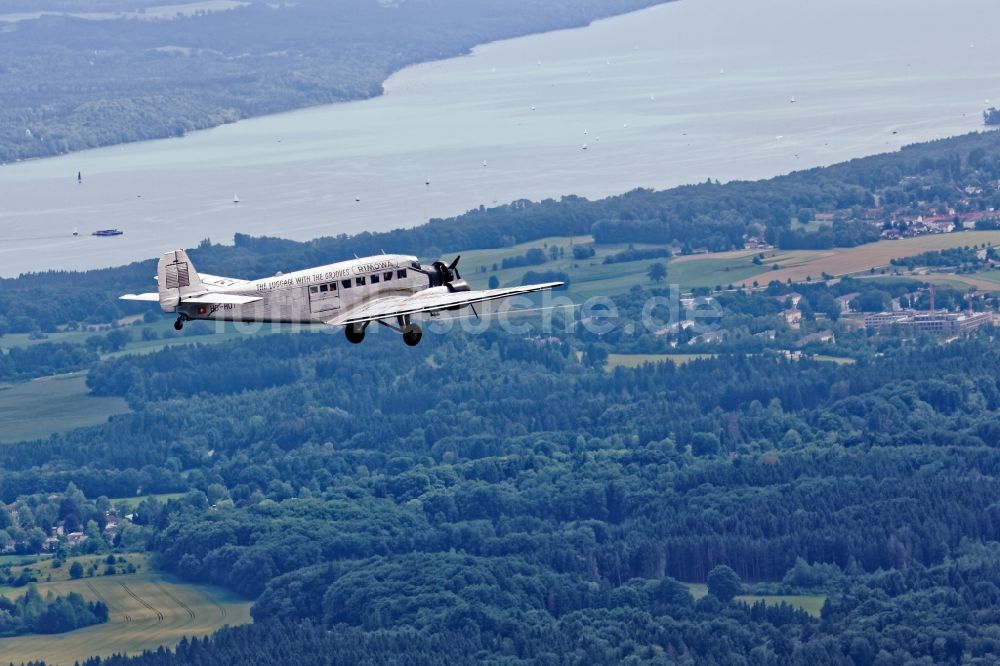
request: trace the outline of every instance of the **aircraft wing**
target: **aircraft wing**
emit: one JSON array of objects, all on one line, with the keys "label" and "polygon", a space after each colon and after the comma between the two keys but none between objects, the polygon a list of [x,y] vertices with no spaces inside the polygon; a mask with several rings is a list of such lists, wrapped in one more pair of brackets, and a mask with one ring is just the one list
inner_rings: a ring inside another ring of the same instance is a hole
[{"label": "aircraft wing", "polygon": [[332,325],[347,325],[422,313],[431,313],[447,309],[457,308],[528,293],[550,289],[561,286],[563,282],[553,282],[518,287],[473,291],[450,292],[431,290],[404,296],[388,296],[368,301],[326,320],[325,323]]}]

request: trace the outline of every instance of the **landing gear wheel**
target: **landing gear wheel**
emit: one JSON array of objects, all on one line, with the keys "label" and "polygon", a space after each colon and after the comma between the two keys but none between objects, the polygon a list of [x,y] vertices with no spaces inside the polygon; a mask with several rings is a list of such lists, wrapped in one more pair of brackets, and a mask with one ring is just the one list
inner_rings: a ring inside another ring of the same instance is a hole
[{"label": "landing gear wheel", "polygon": [[403,340],[405,344],[412,347],[417,345],[422,338],[422,330],[417,324],[410,324],[403,330]]},{"label": "landing gear wheel", "polygon": [[347,325],[345,328],[345,333],[347,340],[353,344],[359,344],[364,340],[365,334],[365,328],[357,325]]},{"label": "landing gear wheel", "polygon": [[184,323],[184,318],[182,317],[178,317],[173,326],[174,326],[175,330],[180,331],[183,329]]}]

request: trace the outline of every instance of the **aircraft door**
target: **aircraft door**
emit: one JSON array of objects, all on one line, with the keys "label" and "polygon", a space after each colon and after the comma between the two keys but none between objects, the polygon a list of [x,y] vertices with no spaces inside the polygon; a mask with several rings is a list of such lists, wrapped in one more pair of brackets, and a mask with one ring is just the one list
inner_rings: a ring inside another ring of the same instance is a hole
[{"label": "aircraft door", "polygon": [[340,308],[340,297],[336,281],[319,285],[311,285],[309,288],[309,294],[310,312],[314,315],[320,315]]}]

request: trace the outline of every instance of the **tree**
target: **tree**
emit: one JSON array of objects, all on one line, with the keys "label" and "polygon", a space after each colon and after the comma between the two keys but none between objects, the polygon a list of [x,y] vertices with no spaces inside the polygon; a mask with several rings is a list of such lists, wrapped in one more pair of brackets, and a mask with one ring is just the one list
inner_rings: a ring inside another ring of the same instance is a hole
[{"label": "tree", "polygon": [[718,565],[709,572],[707,579],[708,592],[720,600],[720,601],[727,602],[731,600],[742,591],[742,584],[740,579],[734,570],[725,565]]},{"label": "tree", "polygon": [[876,289],[871,289],[860,294],[850,302],[850,306],[853,310],[863,312],[878,312],[886,310],[891,305],[891,294],[882,290]]},{"label": "tree", "polygon": [[70,577],[75,580],[83,577],[84,573],[84,569],[82,565],[79,561],[74,561],[69,570]]},{"label": "tree", "polygon": [[713,433],[697,432],[692,435],[691,442],[692,453],[697,456],[706,456],[718,454],[720,447],[720,441],[718,436]]},{"label": "tree", "polygon": [[662,282],[667,276],[667,267],[661,262],[657,262],[650,265],[647,271],[647,275],[652,282],[657,283]]},{"label": "tree", "polygon": [[488,282],[488,289],[494,289],[499,288],[500,284],[498,277],[495,275],[491,275]]}]

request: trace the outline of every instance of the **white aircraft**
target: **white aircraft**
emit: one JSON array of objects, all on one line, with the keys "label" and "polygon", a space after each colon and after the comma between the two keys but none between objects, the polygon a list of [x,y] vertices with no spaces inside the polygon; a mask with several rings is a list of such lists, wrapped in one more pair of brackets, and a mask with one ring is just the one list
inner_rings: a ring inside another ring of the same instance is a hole
[{"label": "white aircraft", "polygon": [[437,260],[430,268],[421,266],[416,257],[403,255],[382,255],[351,260],[257,280],[234,279],[198,273],[183,249],[164,253],[159,261],[157,271],[158,293],[122,294],[122,300],[157,302],[165,313],[179,312],[174,328],[181,331],[185,321],[198,319],[274,323],[324,324],[344,327],[347,339],[356,344],[363,341],[367,327],[376,322],[401,333],[405,343],[413,347],[421,341],[422,329],[412,319],[470,306],[475,313],[475,304],[562,286],[562,281],[516,287],[474,291],[457,271],[458,256],[449,266]]}]

